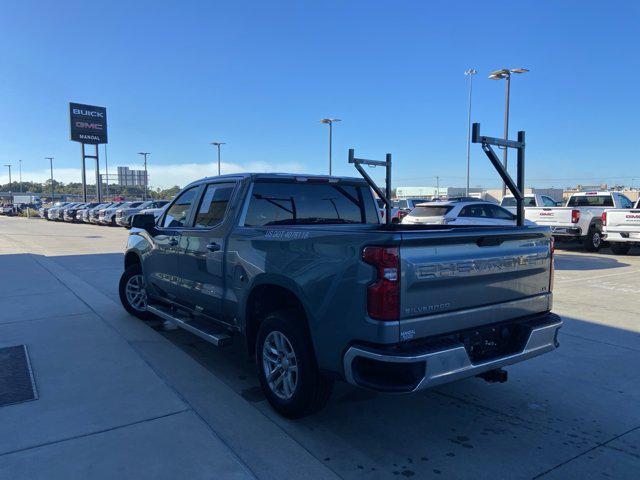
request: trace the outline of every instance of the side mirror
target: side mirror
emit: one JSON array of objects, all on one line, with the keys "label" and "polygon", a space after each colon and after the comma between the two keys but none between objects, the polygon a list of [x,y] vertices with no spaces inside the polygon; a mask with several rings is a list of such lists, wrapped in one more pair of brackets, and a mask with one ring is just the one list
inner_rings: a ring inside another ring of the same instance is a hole
[{"label": "side mirror", "polygon": [[156,223],[154,214],[137,214],[133,216],[132,225],[133,228],[139,228],[151,233],[155,230]]}]

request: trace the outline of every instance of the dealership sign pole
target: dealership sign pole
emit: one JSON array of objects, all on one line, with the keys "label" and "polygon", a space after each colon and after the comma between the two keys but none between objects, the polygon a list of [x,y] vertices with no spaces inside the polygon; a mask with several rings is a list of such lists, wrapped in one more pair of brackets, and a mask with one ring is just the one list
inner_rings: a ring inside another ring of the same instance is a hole
[{"label": "dealership sign pole", "polygon": [[[106,108],[95,106],[73,103],[69,103],[70,121],[70,134],[71,140],[81,143],[82,161],[81,165],[83,190],[83,201],[87,203],[86,164],[86,158],[95,159],[96,173],[96,190],[97,202],[101,202],[102,198],[101,193],[101,184],[99,164],[99,155],[98,144],[107,144],[107,127]],[[95,149],[95,155],[91,155],[87,154],[86,145],[93,145]]]}]

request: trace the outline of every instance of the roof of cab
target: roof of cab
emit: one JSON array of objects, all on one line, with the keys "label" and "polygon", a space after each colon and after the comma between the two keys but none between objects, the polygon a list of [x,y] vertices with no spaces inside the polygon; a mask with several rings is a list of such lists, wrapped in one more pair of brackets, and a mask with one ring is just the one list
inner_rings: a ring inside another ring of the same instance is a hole
[{"label": "roof of cab", "polygon": [[185,188],[214,180],[240,180],[248,178],[259,179],[284,179],[288,178],[303,179],[320,179],[355,182],[365,184],[367,183],[363,178],[357,177],[334,176],[299,173],[270,173],[248,172],[241,172],[243,173],[238,173],[207,177],[196,180],[187,185]]}]

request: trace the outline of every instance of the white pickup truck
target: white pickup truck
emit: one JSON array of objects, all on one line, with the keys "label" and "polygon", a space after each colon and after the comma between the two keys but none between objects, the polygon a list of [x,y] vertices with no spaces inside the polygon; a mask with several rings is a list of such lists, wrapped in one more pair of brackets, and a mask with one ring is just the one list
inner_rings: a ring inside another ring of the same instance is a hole
[{"label": "white pickup truck", "polygon": [[602,215],[603,233],[603,239],[608,241],[613,253],[621,255],[627,254],[633,244],[640,245],[640,198],[637,202],[631,209],[606,209]]},{"label": "white pickup truck", "polygon": [[[525,210],[530,207],[555,207],[559,204],[549,196],[540,194],[529,194],[524,196],[524,204]],[[515,215],[517,208],[516,199],[511,195],[506,195],[502,200],[500,205]]]},{"label": "white pickup truck", "polygon": [[609,208],[623,209],[632,207],[632,203],[627,197],[617,192],[603,191],[576,192],[570,196],[565,207],[558,207],[526,208],[524,217],[542,226],[549,226],[555,239],[561,241],[577,240],[581,242],[586,250],[593,252],[598,251],[603,241],[602,213]]}]

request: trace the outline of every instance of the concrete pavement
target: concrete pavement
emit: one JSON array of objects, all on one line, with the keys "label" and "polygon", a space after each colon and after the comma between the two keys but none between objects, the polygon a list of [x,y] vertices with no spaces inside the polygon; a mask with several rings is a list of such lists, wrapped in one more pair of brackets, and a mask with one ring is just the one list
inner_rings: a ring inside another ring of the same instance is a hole
[{"label": "concrete pavement", "polygon": [[[77,368],[79,385],[88,383],[91,371],[114,377],[119,368],[96,365],[104,358],[120,357],[131,370],[121,379],[97,388],[131,389],[122,399],[109,397],[100,408],[92,395],[64,397],[71,405],[59,400],[49,408],[61,411],[58,425],[49,417],[50,430],[78,436],[36,448],[27,446],[16,452],[0,456],[0,473],[20,471],[33,461],[47,465],[58,456],[76,454],[89,460],[95,451],[138,438],[158,422],[154,435],[174,444],[179,452],[186,437],[166,438],[168,421],[190,426],[192,414],[238,464],[239,473],[264,478],[396,478],[400,476],[423,478],[634,478],[640,469],[640,349],[640,316],[637,305],[640,252],[635,249],[630,256],[616,256],[606,249],[598,254],[586,254],[574,248],[558,249],[554,310],[565,318],[558,351],[509,368],[510,381],[492,386],[474,378],[413,395],[402,396],[380,395],[339,383],[328,407],[318,415],[293,422],[277,416],[260,393],[252,364],[240,344],[219,351],[185,331],[158,332],[125,314],[116,301],[126,231],[122,229],[0,218],[0,271],[14,271],[21,265],[29,265],[29,273],[14,273],[21,282],[31,281],[32,302],[16,300],[0,313],[0,346],[5,345],[6,328],[12,328],[12,342],[46,343],[60,333],[84,327],[84,332],[72,333],[54,356],[55,347],[47,346],[53,357],[76,347],[75,359],[86,358],[87,368]],[[142,451],[113,453],[115,466],[131,463],[132,478],[153,468],[153,454]],[[135,404],[152,388],[159,404],[150,406],[151,420],[145,420]],[[93,458],[81,472],[113,474],[113,464]],[[0,300],[22,294],[12,281],[0,279]],[[65,380],[58,367],[69,368],[66,362],[35,372],[49,371],[52,387]],[[0,408],[0,440],[5,436],[4,418],[15,416],[13,406]],[[135,423],[117,428],[122,434],[110,432],[106,418]],[[94,354],[81,346],[95,336],[104,340]],[[194,478],[212,469],[203,457],[201,470],[194,464]],[[56,307],[50,311],[39,304],[42,297]],[[179,462],[199,462],[185,452]],[[10,442],[27,441],[16,434]],[[156,461],[171,463],[162,454]],[[164,385],[179,401],[164,392]],[[47,323],[61,328],[46,329]],[[17,407],[39,404],[40,400]]]}]

